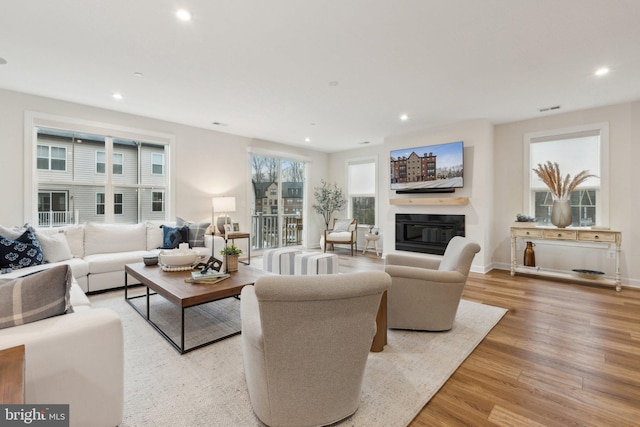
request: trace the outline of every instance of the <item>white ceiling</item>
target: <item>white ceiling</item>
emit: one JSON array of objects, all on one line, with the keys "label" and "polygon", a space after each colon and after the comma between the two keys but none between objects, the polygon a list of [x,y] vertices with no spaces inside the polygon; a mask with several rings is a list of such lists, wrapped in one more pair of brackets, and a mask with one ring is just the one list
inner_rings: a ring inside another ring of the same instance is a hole
[{"label": "white ceiling", "polygon": [[[361,147],[361,142],[382,143],[384,137],[468,119],[485,118],[495,124],[640,99],[640,0],[179,0],[0,0],[0,57],[8,62],[0,67],[0,87],[250,137],[315,148],[329,152]],[[188,23],[177,21],[174,11],[181,6],[190,10],[194,18]],[[607,65],[611,71],[606,77],[594,77],[594,70]],[[541,114],[538,109],[558,105],[562,108]],[[121,92],[125,98],[119,102],[111,97],[114,92]],[[410,115],[406,123],[398,120],[401,113]]]}]

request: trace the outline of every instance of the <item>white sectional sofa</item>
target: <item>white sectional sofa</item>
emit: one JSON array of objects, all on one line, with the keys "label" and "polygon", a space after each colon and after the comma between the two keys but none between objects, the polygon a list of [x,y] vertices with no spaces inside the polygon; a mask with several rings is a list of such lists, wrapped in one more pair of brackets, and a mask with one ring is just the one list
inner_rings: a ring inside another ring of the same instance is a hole
[{"label": "white sectional sofa", "polygon": [[69,404],[71,427],[99,427],[116,426],[122,422],[124,403],[124,350],[122,325],[119,316],[111,310],[100,308],[92,308],[88,299],[74,279],[70,293],[70,301],[74,312],[0,330],[0,350],[25,344],[25,403],[30,404]]},{"label": "white sectional sofa", "polygon": [[[163,230],[160,225],[175,227],[176,222],[149,222],[137,224],[107,224],[91,223],[53,228],[35,229],[46,255],[46,247],[43,243],[47,236],[58,238],[62,233],[68,245],[70,253],[64,254],[64,249],[50,255],[52,262],[16,270],[9,273],[0,275],[0,279],[18,277],[56,265],[65,264],[70,265],[75,279],[82,290],[90,293],[124,286],[124,266],[129,263],[142,262],[143,256],[158,252],[163,242]],[[216,256],[220,258],[219,252],[224,246],[224,239],[219,236],[205,235],[205,246],[192,248],[204,255],[211,255],[214,238]]]},{"label": "white sectional sofa", "polygon": [[[6,274],[0,274],[0,283],[63,264],[69,265],[73,276],[69,300],[74,312],[0,329],[0,350],[25,344],[25,402],[31,404],[70,404],[70,425],[76,427],[97,427],[116,426],[122,422],[124,402],[124,351],[122,323],[118,315],[109,309],[92,308],[86,293],[124,286],[124,266],[128,263],[141,262],[145,255],[158,252],[163,240],[163,230],[160,222],[130,225],[89,223],[48,229],[37,229],[36,234],[48,263],[14,270]],[[204,238],[205,246],[194,249],[204,255],[211,255],[214,238],[216,253],[224,247],[224,238],[209,235]],[[0,234],[13,239],[25,230],[0,228]],[[175,227],[176,223],[166,222],[166,226]]]}]

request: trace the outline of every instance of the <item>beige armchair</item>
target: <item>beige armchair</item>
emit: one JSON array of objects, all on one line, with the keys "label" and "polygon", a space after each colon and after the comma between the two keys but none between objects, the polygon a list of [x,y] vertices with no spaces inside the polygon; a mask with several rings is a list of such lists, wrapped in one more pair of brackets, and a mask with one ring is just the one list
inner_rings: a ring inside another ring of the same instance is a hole
[{"label": "beige armchair", "polygon": [[324,245],[323,252],[326,252],[327,245],[332,244],[346,244],[350,246],[351,252],[351,256],[353,256],[354,251],[357,241],[357,219],[334,219],[333,225],[331,229],[325,230],[324,237]]},{"label": "beige armchair", "polygon": [[245,374],[251,403],[257,417],[268,426],[312,426],[332,424],[354,413],[359,405],[365,365],[376,329],[376,316],[383,293],[392,281],[386,273],[379,271],[338,275],[298,276],[264,276],[259,278],[253,286],[244,286],[241,296],[242,346]]},{"label": "beige armchair", "polygon": [[460,236],[456,236],[450,240],[443,256],[435,256],[431,258],[406,255],[392,254],[386,255],[385,270],[391,277],[393,285],[388,291],[387,320],[389,328],[434,331],[445,331],[451,329],[454,321],[473,258],[480,249],[478,244]]}]

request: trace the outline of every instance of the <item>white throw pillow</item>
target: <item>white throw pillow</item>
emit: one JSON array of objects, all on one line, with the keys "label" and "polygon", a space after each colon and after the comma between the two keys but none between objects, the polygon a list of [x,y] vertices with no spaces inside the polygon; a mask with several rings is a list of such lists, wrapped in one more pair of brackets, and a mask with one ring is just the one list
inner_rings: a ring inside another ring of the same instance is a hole
[{"label": "white throw pillow", "polygon": [[40,232],[36,232],[36,237],[40,244],[45,261],[52,263],[67,260],[73,257],[71,250],[64,232],[61,231],[54,234],[47,234]]},{"label": "white throw pillow", "polygon": [[348,231],[352,221],[351,219],[337,219],[334,224],[333,232],[344,232]]}]

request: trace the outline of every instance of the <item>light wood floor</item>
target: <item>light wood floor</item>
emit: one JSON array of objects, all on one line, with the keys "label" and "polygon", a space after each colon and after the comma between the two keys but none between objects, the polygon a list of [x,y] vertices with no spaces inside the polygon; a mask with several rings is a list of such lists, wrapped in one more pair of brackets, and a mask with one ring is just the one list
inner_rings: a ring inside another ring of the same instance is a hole
[{"label": "light wood floor", "polygon": [[[511,277],[507,271],[495,270],[485,275],[471,273],[463,295],[465,299],[510,309],[505,316],[411,423],[411,427],[432,426],[640,426],[640,289],[623,288],[620,293],[609,287],[597,287],[519,276]],[[346,250],[338,249],[341,272],[384,269],[383,261],[373,255],[359,253],[352,258]]]}]

